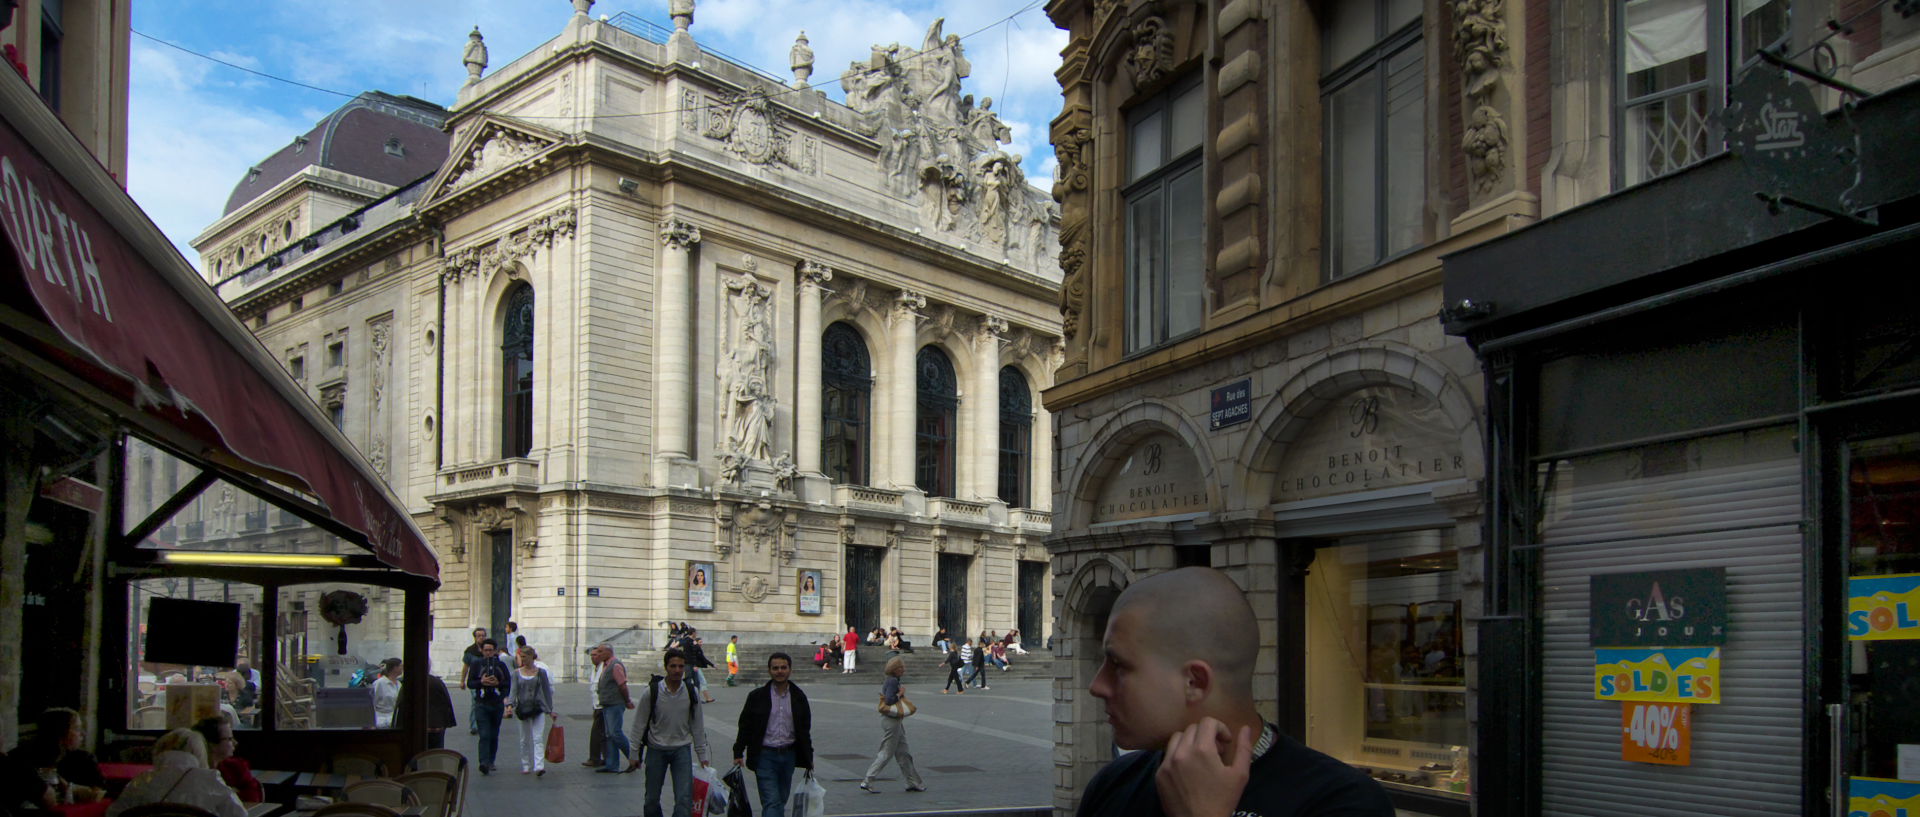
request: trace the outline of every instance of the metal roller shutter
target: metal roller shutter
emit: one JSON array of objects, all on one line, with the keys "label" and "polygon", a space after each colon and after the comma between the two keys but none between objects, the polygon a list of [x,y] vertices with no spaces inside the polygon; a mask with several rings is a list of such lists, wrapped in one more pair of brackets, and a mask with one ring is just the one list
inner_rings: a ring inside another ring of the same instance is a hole
[{"label": "metal roller shutter", "polygon": [[[1725,448],[1764,453],[1736,462],[1663,476],[1579,484],[1578,471],[1599,463],[1563,463],[1542,550],[1543,725],[1542,796],[1543,814],[1665,816],[1799,814],[1802,788],[1803,589],[1801,468],[1789,429],[1738,434]],[[1691,766],[1673,768],[1621,760],[1621,704],[1593,699],[1593,648],[1589,641],[1589,576],[1598,573],[1725,566],[1729,609],[1728,642],[1722,650],[1722,704],[1694,706]]]}]

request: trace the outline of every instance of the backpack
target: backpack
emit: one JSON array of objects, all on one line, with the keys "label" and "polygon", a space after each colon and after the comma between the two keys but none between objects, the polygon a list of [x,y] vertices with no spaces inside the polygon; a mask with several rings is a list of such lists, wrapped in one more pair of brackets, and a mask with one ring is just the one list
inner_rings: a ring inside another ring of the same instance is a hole
[{"label": "backpack", "polygon": [[[649,682],[649,708],[646,724],[643,728],[641,736],[641,745],[645,747],[657,710],[657,704],[664,676],[658,675],[651,675]],[[700,701],[699,697],[683,679],[683,690],[687,690],[689,697],[689,713],[690,723]]]}]

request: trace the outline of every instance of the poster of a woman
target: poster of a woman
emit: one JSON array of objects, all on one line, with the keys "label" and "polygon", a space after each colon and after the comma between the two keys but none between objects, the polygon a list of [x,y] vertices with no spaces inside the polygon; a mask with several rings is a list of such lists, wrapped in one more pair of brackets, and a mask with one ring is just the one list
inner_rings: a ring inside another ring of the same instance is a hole
[{"label": "poster of a woman", "polygon": [[797,613],[804,615],[820,615],[822,611],[822,598],[821,594],[822,572],[816,569],[800,569],[797,580],[798,590]]},{"label": "poster of a woman", "polygon": [[714,610],[713,601],[712,578],[714,574],[714,564],[710,562],[689,561],[687,568],[687,610],[710,612]]}]

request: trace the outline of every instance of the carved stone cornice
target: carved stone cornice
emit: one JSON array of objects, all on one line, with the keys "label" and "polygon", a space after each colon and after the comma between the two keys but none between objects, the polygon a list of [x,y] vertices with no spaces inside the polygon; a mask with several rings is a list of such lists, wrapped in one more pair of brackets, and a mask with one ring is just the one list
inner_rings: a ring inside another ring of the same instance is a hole
[{"label": "carved stone cornice", "polygon": [[668,248],[682,251],[689,250],[702,240],[700,230],[693,224],[674,218],[669,218],[660,222],[660,239]]},{"label": "carved stone cornice", "polygon": [[890,319],[895,322],[916,320],[921,317],[919,311],[925,308],[927,304],[927,299],[923,294],[903,290],[895,296],[890,313]]},{"label": "carved stone cornice", "polygon": [[983,345],[999,342],[1009,330],[1009,323],[1003,318],[993,315],[984,315],[980,320],[977,331],[977,340]]},{"label": "carved stone cornice", "polygon": [[550,248],[558,237],[575,235],[577,223],[577,209],[569,203],[511,229],[504,237],[447,253],[442,260],[442,282],[455,284],[471,275],[483,280],[503,269],[512,274],[513,265],[543,249]]}]

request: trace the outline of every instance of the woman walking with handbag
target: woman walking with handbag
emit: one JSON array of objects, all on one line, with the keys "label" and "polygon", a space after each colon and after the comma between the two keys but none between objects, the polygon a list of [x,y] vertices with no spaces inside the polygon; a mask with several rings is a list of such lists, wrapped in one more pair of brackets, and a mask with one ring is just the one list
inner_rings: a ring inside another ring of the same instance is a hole
[{"label": "woman walking with handbag", "polygon": [[917,708],[905,695],[901,680],[906,670],[904,658],[896,656],[887,661],[885,671],[886,680],[883,685],[878,709],[881,717],[882,741],[878,754],[864,775],[860,788],[869,793],[880,793],[872,785],[872,780],[890,760],[897,761],[907,784],[906,792],[925,792],[923,781],[916,771],[904,732],[904,720],[916,712]]},{"label": "woman walking with handbag", "polygon": [[545,751],[549,713],[554,712],[551,680],[545,668],[537,666],[537,655],[532,647],[521,647],[517,654],[517,667],[512,676],[511,691],[505,714],[517,720],[520,725],[522,774],[532,773],[543,777],[546,769]]}]

